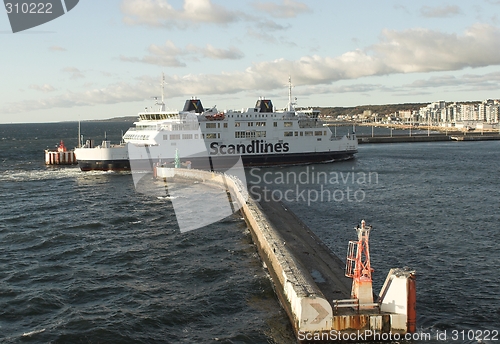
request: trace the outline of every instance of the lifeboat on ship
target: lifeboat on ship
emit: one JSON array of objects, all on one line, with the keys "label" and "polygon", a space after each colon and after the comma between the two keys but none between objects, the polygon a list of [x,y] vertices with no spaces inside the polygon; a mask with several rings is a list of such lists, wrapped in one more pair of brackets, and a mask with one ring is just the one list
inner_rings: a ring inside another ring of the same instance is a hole
[{"label": "lifeboat on ship", "polygon": [[219,112],[215,114],[209,114],[205,115],[206,119],[211,120],[222,120],[226,117],[225,116],[224,112]]}]

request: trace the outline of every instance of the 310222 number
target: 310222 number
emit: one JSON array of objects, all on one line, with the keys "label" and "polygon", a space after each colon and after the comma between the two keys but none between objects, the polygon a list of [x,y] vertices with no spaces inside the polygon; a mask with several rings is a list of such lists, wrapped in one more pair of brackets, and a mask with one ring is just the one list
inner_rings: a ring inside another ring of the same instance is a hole
[{"label": "310222 number", "polygon": [[15,14],[21,13],[28,14],[26,13],[35,14],[41,14],[52,13],[52,3],[20,3],[22,4],[16,3],[15,4],[9,3],[4,3],[8,14],[13,13],[17,13]]},{"label": "310222 number", "polygon": [[499,339],[498,334],[499,336],[499,330],[463,330],[459,331],[457,330],[453,330],[451,340],[459,340],[466,341],[464,340],[489,341],[498,341]]}]

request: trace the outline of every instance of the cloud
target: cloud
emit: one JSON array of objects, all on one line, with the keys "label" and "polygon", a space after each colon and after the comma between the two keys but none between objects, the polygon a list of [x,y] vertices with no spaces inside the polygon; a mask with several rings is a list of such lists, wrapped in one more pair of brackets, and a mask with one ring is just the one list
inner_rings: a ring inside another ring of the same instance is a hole
[{"label": "cloud", "polygon": [[299,96],[299,101],[301,96],[308,96],[312,95],[325,94],[332,95],[344,93],[366,93],[374,91],[388,91],[393,90],[385,86],[380,84],[358,83],[357,84],[343,85],[329,85],[307,86],[297,90],[294,93],[294,95]]},{"label": "cloud", "polygon": [[292,18],[296,17],[300,14],[311,12],[311,9],[305,4],[297,1],[291,0],[282,0],[282,4],[277,4],[270,2],[256,2],[251,5],[258,10],[271,15],[274,17],[283,18]]},{"label": "cloud", "polygon": [[176,9],[166,0],[122,0],[121,9],[125,16],[123,20],[127,25],[144,25],[158,27],[166,27],[170,28],[175,27],[182,29],[202,23],[223,24],[231,23],[238,20],[240,16],[236,13],[228,10],[221,6],[213,4],[210,0],[184,0],[182,9]]},{"label": "cloud", "polygon": [[[340,56],[328,57],[315,55],[302,57],[295,60],[288,60],[283,58],[255,63],[242,70],[208,74],[166,75],[165,92],[171,97],[190,95],[229,95],[248,90],[254,94],[265,93],[283,88],[290,74],[296,86],[328,86],[337,81],[356,79],[364,77],[408,73],[461,70],[468,67],[480,67],[500,65],[500,55],[497,51],[500,44],[500,30],[493,26],[478,24],[469,28],[461,35],[444,33],[425,29],[413,29],[401,31],[383,30],[380,42],[366,48],[346,52]],[[82,93],[68,93],[35,102],[22,102],[10,104],[3,112],[7,113],[28,109],[85,105],[105,104],[146,99],[149,95],[157,93],[158,79],[145,77],[135,84],[114,84],[102,89],[95,89]],[[176,58],[191,54],[198,53],[211,58],[224,58],[237,57],[238,53],[209,46],[204,47],[188,46],[182,49],[168,41],[161,47],[151,46],[149,55],[137,61],[159,64],[164,63],[169,58]],[[471,87],[498,88],[500,76],[494,74],[483,77],[469,75],[458,79],[437,76],[423,81],[416,81],[414,85],[405,85],[406,90],[417,90],[417,88],[451,86],[465,83]],[[64,68],[64,72],[72,73],[73,78],[83,77],[82,73],[74,67]],[[359,92],[360,87],[347,86],[336,89],[336,92]],[[366,85],[365,93],[375,88]]]},{"label": "cloud", "polygon": [[439,18],[450,17],[458,15],[462,13],[461,8],[455,5],[449,5],[447,6],[436,6],[438,7],[423,6],[420,11],[421,15],[425,17],[432,18]]},{"label": "cloud", "polygon": [[71,79],[77,79],[86,77],[81,73],[81,71],[80,70],[74,67],[65,67],[63,70],[63,72],[67,73],[71,73]]},{"label": "cloud", "polygon": [[429,72],[434,71],[458,70],[468,67],[480,67],[500,64],[500,55],[497,48],[500,43],[500,30],[496,27],[483,24],[476,24],[466,30],[462,36],[444,33],[426,29],[413,29],[402,31],[383,30],[383,41],[368,48],[375,53],[375,58],[384,63],[389,70],[396,73]]},{"label": "cloud", "polygon": [[51,51],[55,51],[57,52],[68,51],[65,48],[58,46],[53,46],[49,47],[50,52]]},{"label": "cloud", "polygon": [[[291,46],[297,45],[281,37],[277,38],[271,36],[271,32],[288,30],[293,25],[289,24],[283,24],[276,20],[277,17],[286,18],[295,17],[302,13],[312,12],[308,6],[300,2],[292,0],[282,0],[282,4],[259,2],[251,4],[258,9],[258,13],[245,11],[230,10],[219,5],[213,4],[211,0],[182,0],[182,8],[178,9],[171,5],[169,0],[122,0],[121,8],[124,22],[129,25],[143,25],[152,27],[186,29],[204,24],[209,24],[226,26],[231,23],[244,21],[255,29],[248,29],[248,35],[258,39],[262,36],[266,37],[265,42],[269,44],[279,44]],[[169,58],[164,61],[156,57],[142,59],[122,57],[122,60],[139,62],[144,60],[148,60],[160,65],[173,66],[185,66],[180,60]]]},{"label": "cloud", "polygon": [[362,77],[391,74],[459,70],[469,67],[481,67],[493,65],[500,65],[500,55],[497,48],[500,44],[500,30],[493,26],[478,24],[469,28],[461,35],[451,34],[425,29],[413,29],[401,31],[384,30],[380,42],[364,49],[353,50],[336,57],[305,56],[295,61],[290,61],[282,59],[254,64],[246,70],[257,75],[263,74],[279,80],[284,80],[288,74],[293,74],[295,82],[304,85],[335,82],[339,80],[354,79]]},{"label": "cloud", "polygon": [[152,94],[158,93],[158,79],[153,83],[146,80],[142,80],[133,85],[121,82],[121,83],[112,84],[105,88],[98,88],[79,93],[73,92],[67,92],[64,94],[29,102],[16,102],[8,104],[1,110],[5,113],[16,113],[28,111],[56,108],[69,108],[79,106],[88,106],[100,104],[114,104],[123,102],[138,101],[146,99]]},{"label": "cloud", "polygon": [[230,47],[229,49],[222,49],[216,48],[207,43],[207,46],[203,48],[196,48],[195,51],[200,52],[204,55],[202,56],[212,59],[226,59],[235,60],[243,58],[244,54],[238,49],[234,47]]},{"label": "cloud", "polygon": [[141,58],[120,56],[120,60],[128,62],[139,62],[163,66],[174,67],[186,67],[185,63],[181,61],[180,57],[187,57],[195,55],[200,55],[206,58],[218,60],[223,59],[227,59],[234,60],[243,58],[244,54],[238,49],[234,47],[227,49],[216,48],[209,44],[204,47],[198,47],[192,44],[183,49],[177,47],[172,41],[168,40],[163,46],[159,46],[153,44],[148,47],[149,54]]},{"label": "cloud", "polygon": [[[239,72],[216,74],[180,75],[165,75],[165,93],[171,98],[189,95],[223,95],[233,94],[243,91],[250,91],[254,94],[258,94],[262,91],[267,92],[278,89],[284,89],[288,76],[281,78],[278,72],[267,75],[261,72],[269,67],[265,64],[257,64],[244,71]],[[124,102],[139,101],[150,98],[151,94],[158,94],[158,78],[143,77],[134,84],[124,83],[112,84],[104,88],[97,88],[78,93],[70,92],[60,95],[28,102],[19,102],[7,104],[0,112],[5,113],[14,113],[59,107],[68,108],[79,106],[89,106],[101,104],[112,104]],[[375,86],[350,85],[334,87],[330,86],[318,87],[314,86],[308,91],[297,92],[297,94],[309,94],[334,92],[339,93],[366,91],[374,90]],[[286,61],[284,60],[277,60],[270,63],[276,66]],[[305,82],[304,78],[298,77],[292,81],[299,79]]]},{"label": "cloud", "polygon": [[259,30],[257,31],[251,28],[250,27],[247,31],[247,35],[251,37],[252,37],[258,41],[265,42],[268,44],[279,44],[279,40],[272,35],[271,35],[267,32],[263,30]]},{"label": "cloud", "polygon": [[258,27],[261,31],[265,32],[274,31],[281,31],[289,29],[291,26],[290,24],[284,25],[283,25],[279,23],[274,20],[263,19],[261,18],[258,22]]},{"label": "cloud", "polygon": [[38,91],[44,92],[45,93],[54,91],[55,89],[54,87],[48,84],[43,84],[45,85],[29,85],[28,88]]},{"label": "cloud", "polygon": [[163,55],[149,55],[142,58],[132,57],[128,57],[121,55],[120,60],[127,62],[137,62],[150,64],[167,67],[184,67],[187,65],[178,59],[176,57]]},{"label": "cloud", "polygon": [[415,89],[423,89],[444,87],[451,88],[474,88],[475,90],[482,89],[498,89],[500,81],[500,72],[494,72],[480,75],[474,74],[465,74],[459,77],[446,75],[438,76],[434,76],[427,79],[422,79],[416,80],[410,84],[403,85],[404,88]]},{"label": "cloud", "polygon": [[162,66],[175,67],[184,67],[187,65],[179,60],[178,57],[186,54],[180,48],[176,47],[172,41],[168,40],[163,46],[160,46],[153,44],[148,47],[149,54],[141,58],[120,56],[120,60],[128,62],[139,62],[156,65]]}]

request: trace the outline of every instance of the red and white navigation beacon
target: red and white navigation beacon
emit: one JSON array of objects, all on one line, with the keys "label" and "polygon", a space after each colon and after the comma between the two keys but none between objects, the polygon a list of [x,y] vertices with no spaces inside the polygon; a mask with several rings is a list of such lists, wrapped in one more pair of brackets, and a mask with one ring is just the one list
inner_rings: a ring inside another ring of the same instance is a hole
[{"label": "red and white navigation beacon", "polygon": [[359,300],[360,308],[368,308],[373,305],[372,276],[373,269],[371,268],[369,246],[369,235],[372,227],[367,225],[363,219],[361,225],[356,227],[358,237],[358,241],[349,241],[348,251],[346,265],[346,276],[354,279],[353,280],[351,294],[351,298]]}]

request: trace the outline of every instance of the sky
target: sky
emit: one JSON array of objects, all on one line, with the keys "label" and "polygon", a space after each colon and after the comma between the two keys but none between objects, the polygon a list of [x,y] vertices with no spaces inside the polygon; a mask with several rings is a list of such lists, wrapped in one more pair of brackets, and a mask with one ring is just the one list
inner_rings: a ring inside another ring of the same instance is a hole
[{"label": "sky", "polygon": [[161,95],[160,84],[163,72],[165,79],[165,101],[168,109],[181,110],[186,99],[198,97],[205,107],[217,106],[218,110],[252,107],[260,96],[268,98],[280,109],[288,103],[288,77],[292,80],[294,96],[298,106],[350,106],[376,104],[500,99],[500,0],[457,1],[283,0],[80,0],[77,6],[59,18],[25,31],[12,33],[7,13],[0,14],[0,123],[28,123],[91,120],[135,115],[155,103],[152,97]]}]

